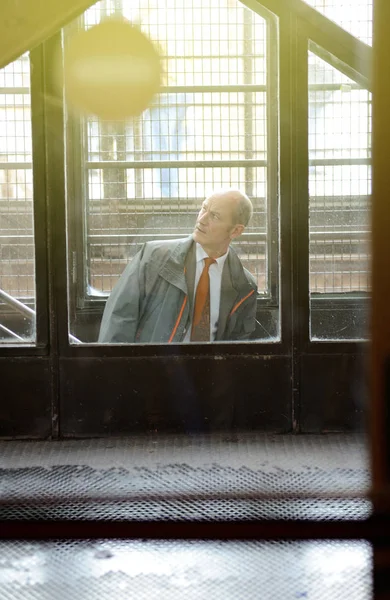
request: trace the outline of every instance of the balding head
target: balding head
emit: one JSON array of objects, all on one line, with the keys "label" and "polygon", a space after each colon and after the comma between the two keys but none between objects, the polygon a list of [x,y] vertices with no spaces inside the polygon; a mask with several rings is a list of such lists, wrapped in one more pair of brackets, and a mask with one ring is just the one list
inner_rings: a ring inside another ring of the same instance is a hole
[{"label": "balding head", "polygon": [[248,197],[238,190],[234,189],[216,191],[205,200],[199,212],[193,235],[194,240],[200,244],[210,257],[215,258],[226,253],[230,243],[242,233],[251,216],[253,211],[252,204]]},{"label": "balding head", "polygon": [[253,206],[251,201],[248,196],[237,189],[230,188],[228,189],[222,189],[214,193],[213,196],[223,197],[228,203],[232,205],[232,215],[233,219],[232,221],[233,225],[239,224],[245,227],[247,226],[253,214]]}]

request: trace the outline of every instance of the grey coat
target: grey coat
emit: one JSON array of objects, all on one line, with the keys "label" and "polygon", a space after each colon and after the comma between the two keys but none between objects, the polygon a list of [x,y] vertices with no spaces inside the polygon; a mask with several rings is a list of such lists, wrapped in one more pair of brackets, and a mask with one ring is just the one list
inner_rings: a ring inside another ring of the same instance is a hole
[{"label": "grey coat", "polygon": [[[163,241],[147,242],[128,265],[113,290],[106,304],[101,325],[99,339],[100,343],[173,343],[182,341],[189,325],[193,309],[194,286],[196,265],[195,256],[195,244],[191,236],[184,239]],[[231,248],[223,269],[221,289],[220,310],[216,341],[248,339],[255,328],[256,298],[256,284],[254,278],[242,265],[235,251]]]}]

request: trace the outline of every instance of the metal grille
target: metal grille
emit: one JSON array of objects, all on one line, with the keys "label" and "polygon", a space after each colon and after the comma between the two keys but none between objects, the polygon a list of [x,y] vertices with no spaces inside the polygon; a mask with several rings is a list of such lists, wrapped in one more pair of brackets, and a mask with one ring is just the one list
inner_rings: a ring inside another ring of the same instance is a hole
[{"label": "metal grille", "polygon": [[350,33],[367,44],[372,45],[373,15],[373,0],[304,0],[309,4]]},{"label": "metal grille", "polygon": [[141,466],[135,469],[111,468],[99,471],[86,466],[58,466],[47,469],[39,467],[18,470],[2,469],[0,473],[2,482],[2,505],[0,512],[3,519],[77,519],[196,520],[277,519],[314,519],[323,521],[367,518],[371,511],[371,504],[364,496],[362,485],[367,474],[358,469],[340,468],[288,469],[281,467],[263,469],[252,469],[247,467],[231,468],[215,464],[198,468],[185,464],[172,464],[151,469]]},{"label": "metal grille", "polygon": [[0,582],[3,600],[66,600],[73,598],[93,600],[107,598],[148,600],[156,598],[163,600],[178,600],[184,596],[190,600],[212,598],[216,600],[282,599],[287,600],[305,599],[334,600],[349,598],[356,600],[369,600],[372,596],[372,577],[371,573],[372,549],[366,542],[222,542],[116,541],[99,540],[43,543],[33,542],[0,542]]},{"label": "metal grille", "polygon": [[[207,519],[273,518],[360,519],[369,516],[370,504],[365,497],[369,488],[369,464],[364,439],[349,435],[315,436],[271,436],[256,434],[241,434],[234,436],[136,436],[127,439],[119,438],[49,442],[1,442],[0,449],[2,458],[0,518],[141,519]],[[176,599],[185,595],[189,599],[267,599],[366,600],[371,598],[372,547],[366,542],[293,542],[117,541],[98,540],[94,541],[0,542],[0,576],[1,596],[3,600],[89,599],[99,598]],[[257,492],[258,500],[222,500],[223,493],[244,493]],[[269,493],[302,494],[301,500],[266,500]],[[303,495],[316,493],[328,495],[322,502]],[[342,491],[346,496],[343,501],[328,498]],[[210,492],[220,499],[206,499]],[[166,499],[173,494],[177,495],[176,501]],[[142,494],[145,500],[134,501]]]},{"label": "metal grille", "polygon": [[216,435],[191,437],[179,436],[136,437],[126,440],[114,439],[49,443],[3,443],[0,449],[3,460],[0,476],[1,486],[1,517],[12,519],[135,519],[139,520],[158,519],[183,520],[286,519],[299,518],[325,520],[363,519],[369,516],[372,505],[366,497],[370,481],[367,460],[361,439],[353,436],[310,437],[239,435],[233,441]]},{"label": "metal grille", "polygon": [[[126,17],[141,24],[143,31],[162,48],[166,75],[163,91],[141,117],[124,123],[109,123],[90,117],[83,125],[86,210],[87,279],[90,295],[110,292],[125,266],[146,240],[184,237],[192,231],[199,208],[206,195],[221,187],[239,187],[254,200],[254,216],[250,226],[237,244],[236,248],[244,264],[257,278],[260,293],[269,294],[269,254],[270,236],[277,236],[276,230],[270,231],[270,207],[266,198],[269,179],[267,99],[268,82],[267,61],[268,26],[267,21],[235,0],[226,0],[216,5],[209,0],[173,0],[167,4],[135,2],[116,9]],[[84,25],[88,27],[99,22],[103,16],[114,12],[115,6],[101,1],[84,14]]]},{"label": "metal grille", "polygon": [[[0,70],[0,281],[0,289],[34,308],[35,304],[35,274],[34,251],[33,209],[32,152],[30,90],[30,67],[28,54]],[[32,324],[27,331],[22,327],[23,333],[18,336],[7,328],[8,320],[7,313],[12,313],[11,318],[12,324],[16,317],[8,305],[0,304],[1,317],[0,334],[0,341],[24,342],[27,338],[32,339]]]},{"label": "metal grille", "polygon": [[313,294],[366,293],[369,289],[369,197],[371,189],[371,94],[311,52],[309,56],[309,141],[310,171],[309,176],[310,210],[310,289]]}]

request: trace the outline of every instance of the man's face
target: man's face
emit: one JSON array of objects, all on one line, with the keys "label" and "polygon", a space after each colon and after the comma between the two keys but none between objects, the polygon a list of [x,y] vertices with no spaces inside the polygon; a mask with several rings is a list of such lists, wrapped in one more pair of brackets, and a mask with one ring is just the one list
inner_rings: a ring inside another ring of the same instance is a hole
[{"label": "man's face", "polygon": [[243,228],[241,226],[234,223],[236,204],[236,200],[225,194],[215,194],[206,199],[203,203],[198,215],[193,235],[194,240],[203,246],[206,251],[210,250],[214,250],[218,253],[225,253],[231,241],[240,234]]}]

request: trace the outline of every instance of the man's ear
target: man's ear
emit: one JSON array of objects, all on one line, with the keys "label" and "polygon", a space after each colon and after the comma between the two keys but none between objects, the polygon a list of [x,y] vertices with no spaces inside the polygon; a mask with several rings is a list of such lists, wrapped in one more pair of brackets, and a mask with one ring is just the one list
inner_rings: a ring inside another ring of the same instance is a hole
[{"label": "man's ear", "polygon": [[237,224],[233,229],[230,235],[231,239],[234,239],[240,236],[243,232],[245,228],[245,226],[241,224]]}]

